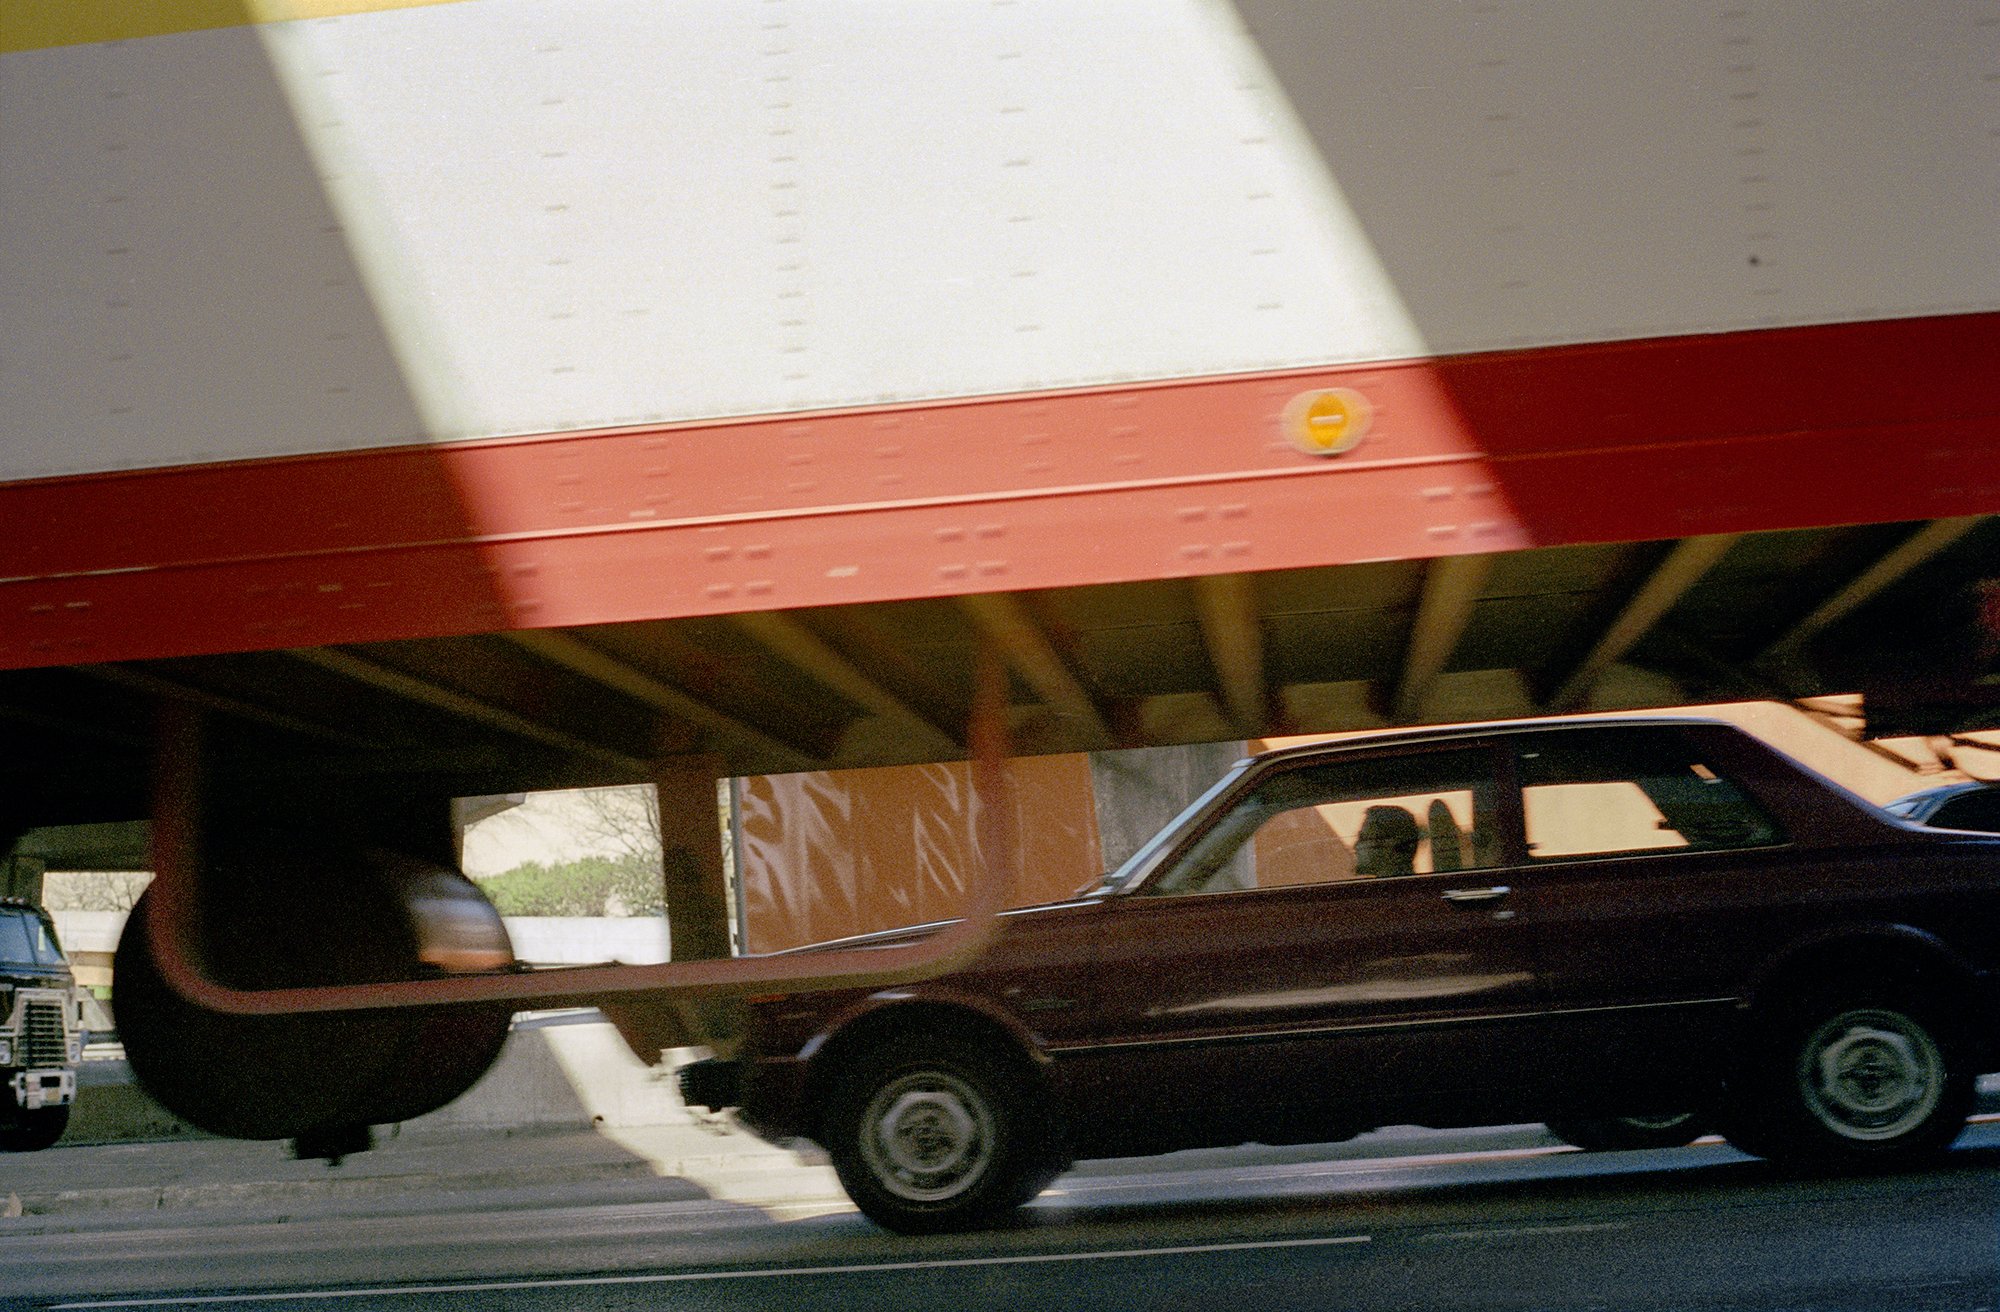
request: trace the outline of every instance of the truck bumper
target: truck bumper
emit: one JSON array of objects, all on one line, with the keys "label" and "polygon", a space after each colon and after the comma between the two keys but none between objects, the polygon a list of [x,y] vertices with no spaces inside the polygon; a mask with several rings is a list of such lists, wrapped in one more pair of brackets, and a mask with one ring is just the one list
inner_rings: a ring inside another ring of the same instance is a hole
[{"label": "truck bumper", "polygon": [[15,1074],[9,1084],[16,1106],[26,1110],[38,1110],[44,1107],[66,1105],[74,1103],[76,1091],[76,1072],[65,1069],[22,1070]]},{"label": "truck bumper", "polygon": [[759,1137],[778,1146],[786,1146],[805,1133],[799,1122],[803,1071],[802,1063],[792,1060],[746,1062],[707,1058],[680,1068],[677,1079],[684,1104],[719,1111],[734,1109],[736,1121]]},{"label": "truck bumper", "polygon": [[738,1105],[741,1085],[741,1068],[737,1062],[712,1058],[693,1062],[679,1069],[677,1079],[683,1102],[688,1106],[706,1108],[718,1112]]}]

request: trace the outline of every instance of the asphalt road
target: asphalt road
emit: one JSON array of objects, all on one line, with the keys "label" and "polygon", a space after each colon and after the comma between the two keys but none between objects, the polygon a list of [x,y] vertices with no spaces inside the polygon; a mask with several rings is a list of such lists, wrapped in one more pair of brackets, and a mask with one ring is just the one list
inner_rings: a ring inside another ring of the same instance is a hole
[{"label": "asphalt road", "polygon": [[[712,1199],[646,1197],[630,1185],[409,1200],[407,1214],[320,1209],[281,1217],[212,1213],[86,1218],[38,1233],[0,1237],[0,1306],[26,1308],[196,1307],[358,1312],[362,1309],[787,1309],[1118,1309],[1288,1312],[1292,1309],[1851,1309],[1868,1312],[2000,1309],[2000,1126],[1976,1126],[1943,1166],[1924,1173],[1851,1178],[1791,1177],[1713,1144],[1668,1152],[1594,1155],[1526,1148],[1345,1160],[1098,1164],[1063,1179],[1008,1229],[921,1241],[885,1234],[829,1198],[799,1198],[769,1209]],[[1412,1138],[1409,1148],[1464,1147],[1464,1140]]]}]

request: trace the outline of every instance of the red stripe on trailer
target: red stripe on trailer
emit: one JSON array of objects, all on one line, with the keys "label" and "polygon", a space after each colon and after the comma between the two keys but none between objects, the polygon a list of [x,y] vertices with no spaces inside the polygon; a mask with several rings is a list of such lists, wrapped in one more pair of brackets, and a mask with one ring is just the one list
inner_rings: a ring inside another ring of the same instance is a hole
[{"label": "red stripe on trailer", "polygon": [[[0,488],[0,669],[1116,582],[1571,544],[2000,512],[2000,313],[1660,339],[810,414],[466,442],[22,482]],[[1284,410],[1302,392],[1351,388],[1373,409],[1366,440],[1343,456],[1305,455],[1285,436]]]}]

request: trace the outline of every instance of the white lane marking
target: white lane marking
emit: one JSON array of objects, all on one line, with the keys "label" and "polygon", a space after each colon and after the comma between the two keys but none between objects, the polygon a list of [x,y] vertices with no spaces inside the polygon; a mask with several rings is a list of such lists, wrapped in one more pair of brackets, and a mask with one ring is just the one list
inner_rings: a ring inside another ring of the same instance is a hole
[{"label": "white lane marking", "polygon": [[701,1281],[871,1274],[887,1272],[1125,1259],[1363,1244],[1372,1242],[1371,1235],[1340,1236],[1066,1253],[1047,1253],[828,1266],[645,1274],[407,1286],[398,1286],[93,1301],[52,1305],[48,1312],[82,1312],[96,1309],[211,1306],[374,1297],[410,1296],[697,1282]]}]

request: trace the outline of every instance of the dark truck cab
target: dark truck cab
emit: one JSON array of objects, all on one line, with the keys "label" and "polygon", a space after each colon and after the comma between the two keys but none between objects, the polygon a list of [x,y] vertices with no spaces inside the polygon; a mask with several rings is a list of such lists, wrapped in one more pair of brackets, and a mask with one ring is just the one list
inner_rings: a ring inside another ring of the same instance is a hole
[{"label": "dark truck cab", "polygon": [[76,1094],[76,1066],[81,1056],[79,1008],[72,974],[47,913],[35,904],[18,898],[0,898],[0,1151],[34,1151],[51,1146],[65,1130]]}]

